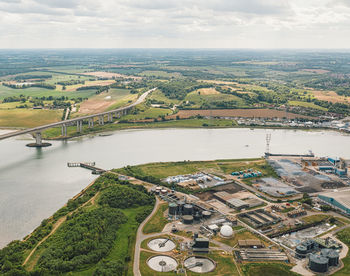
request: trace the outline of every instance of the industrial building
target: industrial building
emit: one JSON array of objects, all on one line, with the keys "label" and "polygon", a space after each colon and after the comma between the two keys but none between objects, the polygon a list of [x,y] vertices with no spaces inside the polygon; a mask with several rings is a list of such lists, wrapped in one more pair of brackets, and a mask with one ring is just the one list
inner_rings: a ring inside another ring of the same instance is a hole
[{"label": "industrial building", "polygon": [[264,249],[246,249],[238,251],[238,258],[239,258],[244,261],[287,261],[288,259],[287,255],[285,253],[278,250]]},{"label": "industrial building", "polygon": [[198,237],[198,234],[195,234],[194,237],[192,244],[192,249],[194,253],[208,253],[209,251],[209,239],[205,238],[202,238]]},{"label": "industrial building", "polygon": [[317,243],[319,248],[332,249],[338,250],[342,249],[342,244],[341,244],[334,240],[329,237],[325,238],[325,239],[316,237],[318,238],[316,238],[313,239],[314,242]]},{"label": "industrial building", "polygon": [[318,195],[319,199],[320,199],[325,203],[332,206],[333,207],[338,209],[345,213],[350,214],[350,190],[343,190],[341,191],[331,192],[325,193]]},{"label": "industrial building", "polygon": [[281,221],[280,217],[275,216],[268,212],[263,209],[260,209],[252,211],[241,214],[239,214],[239,217],[255,228],[258,228],[270,225],[275,224]]},{"label": "industrial building", "polygon": [[235,194],[231,194],[225,191],[221,191],[213,194],[214,198],[227,205],[228,207],[240,210],[248,208],[256,207],[262,205],[263,203],[262,201],[256,198],[246,198],[242,199],[237,197]]},{"label": "industrial building", "polygon": [[291,211],[287,213],[287,216],[291,218],[294,218],[306,215],[308,213],[303,209],[297,209],[292,211]]},{"label": "industrial building", "polygon": [[263,248],[264,246],[264,245],[261,240],[255,239],[246,239],[244,240],[238,240],[238,244],[240,248]]}]

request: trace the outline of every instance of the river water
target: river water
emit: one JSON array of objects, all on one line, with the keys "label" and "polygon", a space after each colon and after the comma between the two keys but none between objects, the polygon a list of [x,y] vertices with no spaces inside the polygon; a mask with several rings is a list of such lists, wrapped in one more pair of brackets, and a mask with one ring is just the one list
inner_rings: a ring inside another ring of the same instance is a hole
[{"label": "river water", "polygon": [[[50,216],[70,198],[79,192],[95,178],[90,171],[80,168],[67,168],[67,162],[80,162],[95,161],[97,166],[106,169],[158,161],[207,160],[215,159],[259,157],[263,155],[266,147],[265,137],[267,133],[271,133],[272,138],[270,147],[272,153],[307,153],[310,149],[318,156],[328,156],[350,158],[350,136],[342,133],[330,131],[311,131],[251,129],[235,128],[237,129],[163,129],[118,131],[109,136],[99,136],[85,137],[69,141],[53,141],[51,147],[40,149],[24,147],[28,142],[28,138],[24,137],[0,141],[0,248],[13,239],[21,239],[39,225],[43,219]],[[0,134],[6,132],[0,130]]]}]

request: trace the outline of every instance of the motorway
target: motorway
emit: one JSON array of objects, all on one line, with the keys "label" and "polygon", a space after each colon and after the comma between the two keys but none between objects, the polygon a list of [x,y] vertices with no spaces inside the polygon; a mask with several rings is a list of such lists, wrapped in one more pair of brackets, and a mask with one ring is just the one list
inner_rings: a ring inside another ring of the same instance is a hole
[{"label": "motorway", "polygon": [[157,88],[154,88],[149,90],[144,93],[133,103],[127,106],[123,107],[117,109],[99,113],[94,114],[75,118],[74,119],[64,120],[59,122],[43,125],[36,127],[28,129],[18,131],[0,135],[0,140],[1,140],[25,134],[39,132],[45,129],[46,129],[63,125],[67,125],[80,121],[87,119],[89,119],[100,116],[104,116],[108,114],[111,114],[115,112],[120,112],[128,110],[137,105],[141,103],[145,100],[147,96]]}]

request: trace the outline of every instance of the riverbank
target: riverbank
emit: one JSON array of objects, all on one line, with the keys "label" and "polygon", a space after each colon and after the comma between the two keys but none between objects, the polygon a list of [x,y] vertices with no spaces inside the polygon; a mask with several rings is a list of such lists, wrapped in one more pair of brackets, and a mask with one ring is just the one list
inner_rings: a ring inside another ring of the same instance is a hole
[{"label": "riverbank", "polygon": [[43,138],[47,140],[64,140],[89,135],[95,135],[101,133],[112,131],[132,129],[151,129],[174,128],[215,129],[223,128],[260,129],[279,129],[296,130],[309,131],[332,130],[334,129],[320,128],[290,127],[288,126],[256,126],[238,125],[235,120],[217,119],[203,119],[189,119],[173,120],[154,122],[130,122],[126,123],[122,122],[115,122],[110,124],[100,125],[96,125],[92,128],[83,128],[82,132],[77,132],[75,126],[67,127],[67,137],[61,137],[61,130],[58,128],[48,129],[43,134]]}]

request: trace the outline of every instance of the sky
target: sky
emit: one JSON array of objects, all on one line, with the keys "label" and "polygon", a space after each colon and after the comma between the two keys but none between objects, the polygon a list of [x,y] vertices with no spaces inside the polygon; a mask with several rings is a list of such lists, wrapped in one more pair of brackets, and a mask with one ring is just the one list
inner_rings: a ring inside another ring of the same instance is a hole
[{"label": "sky", "polygon": [[350,0],[0,0],[0,48],[254,48],[323,48],[327,49],[342,48],[350,48]]}]

